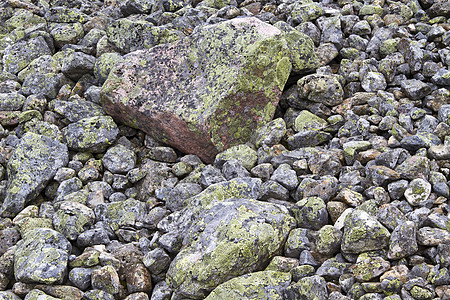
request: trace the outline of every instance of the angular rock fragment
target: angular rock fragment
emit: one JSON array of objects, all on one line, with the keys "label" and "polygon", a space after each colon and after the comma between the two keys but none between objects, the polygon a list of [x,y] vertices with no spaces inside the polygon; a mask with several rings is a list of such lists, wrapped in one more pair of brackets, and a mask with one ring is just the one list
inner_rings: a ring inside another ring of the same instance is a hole
[{"label": "angular rock fragment", "polygon": [[17,245],[14,255],[14,270],[15,276],[19,281],[31,283],[42,283],[47,284],[62,283],[67,272],[68,257],[72,249],[71,245],[63,235],[51,229],[43,228],[38,228],[32,230],[25,234],[23,238]]},{"label": "angular rock fragment", "polygon": [[[101,91],[101,101],[106,111],[119,121],[133,127],[141,129],[158,140],[175,147],[184,152],[196,154],[207,162],[211,162],[216,154],[231,146],[247,141],[252,131],[262,124],[269,122],[272,118],[282,90],[290,73],[291,65],[289,58],[293,53],[288,46],[291,42],[284,39],[281,31],[254,18],[239,18],[213,25],[203,27],[187,38],[170,45],[162,45],[149,50],[137,51],[129,55],[112,70]],[[295,50],[302,54],[305,69],[314,68],[317,64],[311,40],[302,35],[303,44],[298,43]]]},{"label": "angular rock fragment", "polygon": [[22,138],[10,159],[7,165],[8,181],[6,195],[0,210],[0,214],[4,216],[14,216],[24,208],[25,204],[32,200],[44,189],[47,184],[54,176],[59,168],[65,166],[68,162],[68,151],[65,145],[48,137],[32,133],[26,133]]},{"label": "angular rock fragment", "polygon": [[84,118],[63,128],[62,132],[67,145],[71,149],[81,151],[87,151],[96,153],[104,150],[116,140],[119,130],[112,118],[108,116],[98,116],[96,117]]}]

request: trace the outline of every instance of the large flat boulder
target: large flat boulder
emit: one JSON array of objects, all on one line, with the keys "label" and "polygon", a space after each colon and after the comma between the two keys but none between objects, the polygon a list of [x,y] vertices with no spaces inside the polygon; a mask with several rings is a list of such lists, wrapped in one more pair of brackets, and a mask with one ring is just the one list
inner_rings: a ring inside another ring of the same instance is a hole
[{"label": "large flat boulder", "polygon": [[170,44],[160,45],[147,50],[141,50],[130,53],[112,70],[101,91],[101,102],[106,111],[118,121],[132,127],[139,128],[159,141],[170,145],[183,152],[196,154],[206,162],[212,163],[216,154],[232,146],[246,142],[254,129],[268,122],[272,119],[282,91],[293,65],[296,72],[300,72],[315,68],[317,64],[312,39],[294,30],[287,32],[262,22],[255,18],[245,17],[199,28],[189,37]]}]

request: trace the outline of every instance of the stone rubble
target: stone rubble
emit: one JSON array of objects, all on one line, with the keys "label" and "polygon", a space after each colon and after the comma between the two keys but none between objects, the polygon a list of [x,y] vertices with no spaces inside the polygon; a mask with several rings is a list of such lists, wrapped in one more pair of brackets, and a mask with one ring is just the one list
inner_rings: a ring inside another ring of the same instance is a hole
[{"label": "stone rubble", "polygon": [[137,300],[200,299],[321,299],[343,300],[450,299],[450,1],[444,0],[87,0],[0,0],[0,300],[73,300],[116,299]]}]

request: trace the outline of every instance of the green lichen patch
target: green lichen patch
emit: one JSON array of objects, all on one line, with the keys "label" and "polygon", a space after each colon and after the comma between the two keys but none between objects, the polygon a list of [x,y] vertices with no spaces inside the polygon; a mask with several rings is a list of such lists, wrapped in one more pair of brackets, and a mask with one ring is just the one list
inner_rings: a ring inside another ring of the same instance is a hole
[{"label": "green lichen patch", "polygon": [[280,247],[295,224],[293,218],[288,215],[286,210],[268,203],[252,200],[231,198],[226,201],[218,202],[209,209],[202,211],[188,231],[183,241],[183,247],[172,263],[167,273],[167,281],[177,294],[184,297],[197,298],[203,297],[220,284],[234,277],[260,269],[275,255],[280,251]]},{"label": "green lichen patch", "polygon": [[22,138],[10,159],[7,166],[8,181],[7,188],[7,192],[0,213],[6,216],[14,216],[24,208],[25,204],[34,199],[44,188],[59,168],[65,166],[68,162],[68,151],[65,145],[48,137],[28,132]]},{"label": "green lichen patch", "polygon": [[117,65],[111,72],[101,91],[101,101],[106,110],[118,120],[132,127],[138,127],[161,142],[174,146],[183,152],[194,153],[207,162],[212,162],[216,154],[232,146],[247,142],[254,130],[272,119],[282,90],[291,71],[292,65],[298,69],[312,68],[316,60],[312,43],[309,38],[295,31],[284,33],[278,29],[253,18],[239,18],[213,25],[203,27],[188,37],[169,45],[160,45],[149,50],[135,52],[127,56],[124,62]]},{"label": "green lichen patch", "polygon": [[66,275],[68,258],[72,248],[70,243],[59,233],[51,229],[41,228],[30,230],[25,234],[22,240],[18,242],[14,254],[14,273],[17,280],[28,283],[41,283],[46,284],[61,283]]},{"label": "green lichen patch", "polygon": [[362,210],[357,209],[347,216],[345,221],[343,237],[341,248],[343,252],[352,253],[360,253],[373,250],[377,250],[385,248],[389,244],[390,233],[386,228],[373,217],[366,212]]},{"label": "green lichen patch", "polygon": [[204,298],[207,300],[232,299],[265,299],[269,300],[276,299],[284,299],[283,293],[285,288],[290,284],[291,278],[290,274],[288,273],[272,271],[263,271],[248,274],[234,278],[220,285],[211,292],[208,297]]}]

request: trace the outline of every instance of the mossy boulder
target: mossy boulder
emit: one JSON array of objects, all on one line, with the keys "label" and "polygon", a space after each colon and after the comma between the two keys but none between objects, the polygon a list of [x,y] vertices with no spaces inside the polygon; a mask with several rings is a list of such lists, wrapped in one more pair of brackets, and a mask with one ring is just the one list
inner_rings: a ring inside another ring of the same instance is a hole
[{"label": "mossy boulder", "polygon": [[103,151],[115,141],[119,133],[118,127],[114,121],[110,116],[95,116],[93,117],[84,118],[63,128],[62,133],[68,147],[73,150],[80,151],[85,151],[97,153]]},{"label": "mossy boulder", "polygon": [[128,53],[133,51],[151,48],[156,45],[155,29],[152,23],[144,20],[138,20],[130,18],[122,18],[111,23],[106,29],[106,33],[109,41],[123,53]]},{"label": "mossy boulder", "polygon": [[60,283],[64,280],[67,270],[68,257],[72,249],[71,245],[63,235],[54,230],[45,228],[39,228],[29,231],[24,235],[22,240],[17,243],[14,255],[14,273],[17,280],[26,283],[40,283],[47,284]]},{"label": "mossy boulder", "polygon": [[389,231],[379,222],[373,217],[363,210],[357,209],[347,216],[345,220],[343,237],[341,245],[341,251],[348,253],[360,253],[369,251],[382,249],[388,246],[390,237]]},{"label": "mossy boulder", "polygon": [[53,223],[56,230],[61,233],[69,240],[76,240],[79,235],[88,229],[94,224],[95,218],[94,211],[90,208],[81,203],[69,201],[64,201],[60,203],[59,208],[56,212],[53,217]]},{"label": "mossy boulder", "polygon": [[0,210],[0,214],[4,216],[14,216],[24,208],[26,203],[30,202],[44,189],[47,184],[54,176],[59,168],[65,166],[68,162],[68,148],[63,144],[46,136],[28,132],[23,136],[7,164],[7,168],[8,180],[6,196]]},{"label": "mossy boulder", "polygon": [[302,55],[309,68],[316,59],[312,42],[306,36],[304,44],[297,44],[295,49],[290,49],[294,44],[286,40],[282,31],[255,18],[248,17],[235,19],[200,28],[187,38],[178,41],[172,44],[160,45],[147,50],[137,51],[127,55],[122,63],[116,65],[103,86],[100,94],[101,102],[108,113],[117,120],[129,126],[143,130],[157,140],[170,145],[183,152],[196,154],[206,162],[212,162],[216,154],[232,146],[247,142],[254,130],[272,119],[280,96],[291,70],[291,62],[289,58],[294,50]]},{"label": "mossy boulder", "polygon": [[286,289],[285,299],[306,299],[315,300],[328,299],[328,293],[326,281],[323,277],[316,275],[309,277],[305,277],[296,283],[293,284]]},{"label": "mossy boulder", "polygon": [[248,170],[251,170],[255,166],[258,159],[257,152],[253,149],[246,145],[238,145],[231,147],[223,152],[218,154],[215,159],[214,164],[221,168],[226,161],[237,160],[242,166]]},{"label": "mossy boulder", "polygon": [[105,221],[109,226],[114,231],[122,227],[130,226],[134,226],[138,222],[143,222],[146,211],[145,207],[145,203],[131,198],[127,200],[101,204],[97,205],[94,210],[97,220]]},{"label": "mossy boulder", "polygon": [[3,57],[3,70],[11,73],[16,74],[23,69],[29,65],[32,61],[40,56],[45,55],[51,55],[52,53],[48,45],[45,40],[42,36],[39,36],[28,40],[22,40],[16,43],[11,45],[4,50]]},{"label": "mossy boulder", "polygon": [[289,285],[291,281],[291,277],[290,273],[271,271],[262,271],[248,274],[234,278],[220,285],[211,292],[209,296],[205,298],[206,300],[233,299],[266,299],[270,300],[277,299],[284,300],[284,291]]},{"label": "mossy boulder", "polygon": [[172,262],[167,273],[167,281],[177,295],[195,299],[202,299],[214,288],[232,278],[261,269],[270,261],[273,256],[279,254],[290,230],[295,227],[295,221],[284,207],[264,202],[248,199],[231,198],[225,201],[217,202],[209,209],[203,210],[194,221],[184,237],[182,249]]}]

